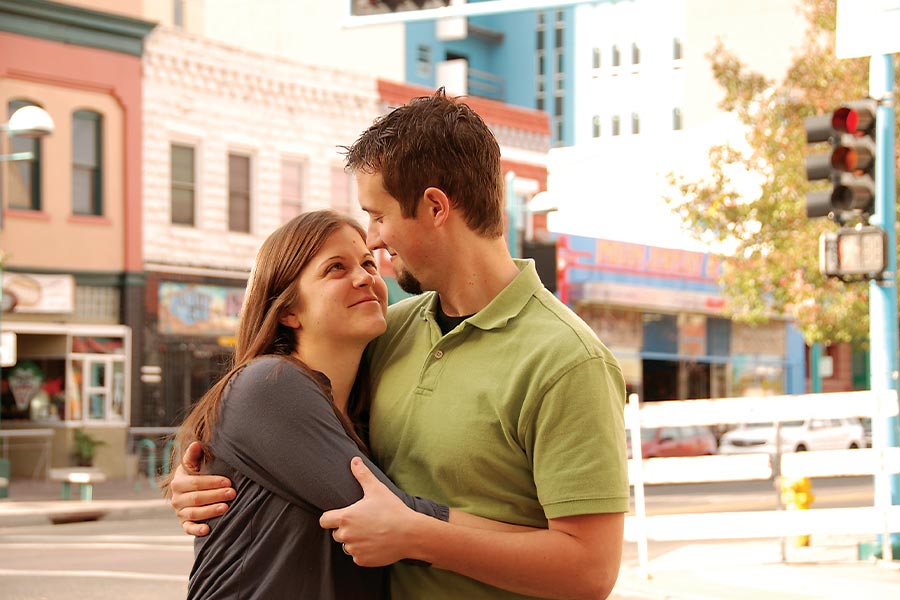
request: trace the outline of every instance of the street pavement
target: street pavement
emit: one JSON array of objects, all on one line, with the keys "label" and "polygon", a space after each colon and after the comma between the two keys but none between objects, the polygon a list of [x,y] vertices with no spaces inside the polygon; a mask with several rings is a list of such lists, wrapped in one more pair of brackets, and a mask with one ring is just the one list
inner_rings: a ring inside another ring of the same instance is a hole
[{"label": "street pavement", "polygon": [[[753,540],[674,542],[649,542],[649,572],[640,572],[636,544],[626,543],[618,583],[611,597],[615,600],[811,600],[841,599],[894,600],[900,597],[900,562],[862,561],[857,558],[857,543],[874,541],[868,537],[839,536],[821,537],[813,536],[809,547],[785,546],[786,561],[782,561],[781,543],[777,539]],[[136,482],[113,480],[94,486],[93,501],[60,500],[60,484],[46,481],[12,480],[9,498],[0,500],[0,538],[12,535],[17,527],[98,519],[105,521],[150,519],[174,516],[161,494],[144,480]],[[0,596],[13,600],[54,596],[25,594],[21,582],[12,571],[6,573],[0,564]],[[177,598],[183,588],[179,585],[172,597]]]}]

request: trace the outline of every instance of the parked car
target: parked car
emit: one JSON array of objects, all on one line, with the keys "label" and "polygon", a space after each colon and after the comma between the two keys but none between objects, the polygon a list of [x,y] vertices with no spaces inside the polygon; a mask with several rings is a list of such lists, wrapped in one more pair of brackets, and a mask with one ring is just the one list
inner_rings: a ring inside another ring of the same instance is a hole
[{"label": "parked car", "polygon": [[[648,428],[641,430],[641,450],[643,458],[709,455],[716,453],[717,444],[715,436],[707,427],[695,426],[680,426],[676,427]],[[630,434],[627,438],[628,448],[628,457],[632,457]]]},{"label": "parked car", "polygon": [[[864,428],[858,419],[808,419],[804,421],[789,421],[781,424],[781,452],[829,450],[862,448],[866,447]],[[775,453],[775,427],[773,423],[754,423],[742,425],[738,428],[727,432],[719,439],[719,454],[768,453]]]}]

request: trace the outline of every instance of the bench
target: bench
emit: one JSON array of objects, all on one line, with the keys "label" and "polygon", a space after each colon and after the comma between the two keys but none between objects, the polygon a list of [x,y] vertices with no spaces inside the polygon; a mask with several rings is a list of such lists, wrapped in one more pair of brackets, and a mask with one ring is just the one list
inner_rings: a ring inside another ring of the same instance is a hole
[{"label": "bench", "polygon": [[86,467],[76,467],[74,468],[53,468],[49,470],[49,478],[53,481],[60,481],[62,484],[61,495],[62,499],[67,500],[71,499],[71,484],[77,484],[80,486],[79,493],[80,500],[87,501],[92,500],[93,483],[103,483],[106,479],[106,474],[98,469]]}]

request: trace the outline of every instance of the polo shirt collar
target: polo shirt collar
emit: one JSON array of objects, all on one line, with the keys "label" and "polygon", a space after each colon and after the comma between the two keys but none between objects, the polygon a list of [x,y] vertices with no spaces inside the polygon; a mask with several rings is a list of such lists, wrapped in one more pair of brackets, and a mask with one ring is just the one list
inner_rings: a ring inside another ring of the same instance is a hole
[{"label": "polo shirt collar", "polygon": [[544,287],[537,273],[534,261],[530,259],[513,259],[520,271],[519,275],[497,296],[483,309],[468,319],[466,322],[483,330],[488,330],[505,326],[507,322],[517,316],[536,292]]}]

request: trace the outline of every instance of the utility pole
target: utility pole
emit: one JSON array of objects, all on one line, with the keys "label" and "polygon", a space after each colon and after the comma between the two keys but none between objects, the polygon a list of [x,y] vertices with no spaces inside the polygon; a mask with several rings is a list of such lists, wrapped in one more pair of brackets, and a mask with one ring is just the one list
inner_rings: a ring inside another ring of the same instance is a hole
[{"label": "utility pole", "polygon": [[[878,101],[876,125],[877,156],[875,177],[876,187],[875,211],[869,223],[886,231],[886,266],[883,279],[870,281],[870,341],[871,345],[870,386],[873,391],[898,391],[898,301],[897,280],[896,207],[894,75],[893,54],[872,55],[870,62],[870,96]],[[892,505],[900,505],[900,474],[875,477],[875,502],[887,504],[888,496]],[[883,423],[873,423],[873,427],[886,428],[885,446],[898,448],[898,433],[900,422],[897,416],[892,416]],[[890,542],[882,540],[886,553],[900,543],[900,533],[892,533]]]}]

